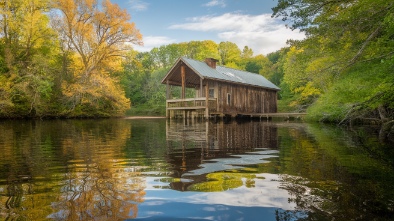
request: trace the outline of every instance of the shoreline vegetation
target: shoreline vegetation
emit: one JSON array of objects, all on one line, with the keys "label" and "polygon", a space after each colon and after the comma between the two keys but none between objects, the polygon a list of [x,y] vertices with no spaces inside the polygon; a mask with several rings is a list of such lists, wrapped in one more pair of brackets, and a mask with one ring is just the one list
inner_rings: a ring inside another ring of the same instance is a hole
[{"label": "shoreline vegetation", "polygon": [[123,119],[166,119],[166,117],[164,116],[127,116],[123,117]]},{"label": "shoreline vegetation", "polygon": [[[142,44],[142,36],[126,11],[110,1],[60,0],[53,4],[46,0],[39,0],[32,6],[21,0],[13,0],[0,5],[0,40],[0,119],[35,118],[98,118],[140,116],[165,116],[166,86],[160,82],[177,59],[182,56],[197,60],[203,60],[208,57],[217,59],[219,65],[260,74],[281,88],[278,97],[278,112],[307,112],[306,120],[341,125],[364,124],[380,124],[384,130],[394,134],[394,27],[394,7],[390,1],[380,0],[344,0],[325,2],[317,0],[281,0],[273,10],[272,17],[282,18],[287,21],[290,28],[303,31],[307,36],[304,40],[296,41],[289,40],[289,46],[266,55],[256,54],[247,46],[241,49],[233,42],[215,42],[211,40],[194,41],[170,44],[154,48],[146,53],[133,50],[132,46]],[[194,89],[186,89],[186,97],[194,97]],[[181,91],[174,87],[171,92],[176,97],[180,97]]]}]

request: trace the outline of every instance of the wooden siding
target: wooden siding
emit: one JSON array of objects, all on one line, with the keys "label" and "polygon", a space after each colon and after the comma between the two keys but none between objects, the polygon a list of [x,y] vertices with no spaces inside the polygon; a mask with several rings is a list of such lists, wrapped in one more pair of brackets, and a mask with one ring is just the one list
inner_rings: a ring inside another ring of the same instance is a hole
[{"label": "wooden siding", "polygon": [[[250,86],[217,81],[211,80],[208,84],[210,89],[214,89],[214,98],[217,98],[217,114],[235,115],[240,114],[245,115],[255,113],[273,113],[277,112],[277,92],[273,90]],[[206,84],[205,84],[202,92],[202,96],[206,97]],[[230,104],[227,103],[228,95],[230,95]],[[201,93],[199,89],[196,93],[198,95]]]}]

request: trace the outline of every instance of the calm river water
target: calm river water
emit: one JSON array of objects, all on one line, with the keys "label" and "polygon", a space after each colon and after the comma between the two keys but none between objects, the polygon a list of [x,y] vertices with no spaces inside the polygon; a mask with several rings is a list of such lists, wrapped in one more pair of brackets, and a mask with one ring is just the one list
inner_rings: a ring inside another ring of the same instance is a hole
[{"label": "calm river water", "polygon": [[394,145],[379,135],[379,128],[367,127],[342,128],[296,122],[260,122],[256,121],[240,122],[169,122],[164,119],[98,119],[88,120],[0,121],[0,220],[243,220],[247,221],[262,220],[391,220],[394,216]]}]

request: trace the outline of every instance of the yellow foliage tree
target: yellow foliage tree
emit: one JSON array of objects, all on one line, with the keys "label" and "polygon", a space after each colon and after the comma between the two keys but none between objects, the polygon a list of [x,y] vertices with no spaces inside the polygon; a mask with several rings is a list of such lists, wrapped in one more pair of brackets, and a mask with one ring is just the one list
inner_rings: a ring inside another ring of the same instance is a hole
[{"label": "yellow foliage tree", "polygon": [[120,9],[118,5],[112,3],[108,0],[103,0],[100,7],[97,0],[59,0],[55,5],[62,13],[56,20],[56,28],[64,45],[68,48],[66,49],[75,53],[72,57],[73,69],[73,82],[63,82],[62,86],[64,95],[68,98],[68,103],[71,110],[74,111],[78,109],[83,112],[74,112],[78,115],[86,111],[100,115],[115,115],[120,114],[129,107],[129,102],[124,93],[117,85],[117,79],[110,73],[113,73],[121,68],[121,58],[127,50],[129,50],[132,44],[141,44],[142,36],[136,28],[134,23],[129,22],[130,16],[126,10]]}]

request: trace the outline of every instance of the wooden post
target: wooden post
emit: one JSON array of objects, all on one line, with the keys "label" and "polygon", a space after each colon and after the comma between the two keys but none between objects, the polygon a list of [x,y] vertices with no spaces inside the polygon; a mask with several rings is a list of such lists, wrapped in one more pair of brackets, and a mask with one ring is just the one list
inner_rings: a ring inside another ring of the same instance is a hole
[{"label": "wooden post", "polygon": [[182,85],[182,89],[181,98],[184,99],[185,99],[185,67],[183,64],[181,67],[181,73]]},{"label": "wooden post", "polygon": [[208,146],[209,146],[209,124],[207,120],[205,123],[205,132],[206,130],[205,136],[205,140]]},{"label": "wooden post", "polygon": [[170,114],[168,108],[169,104],[168,106],[168,101],[170,98],[170,89],[169,80],[167,80],[166,83],[166,100],[167,98],[166,105],[166,118],[170,118]]},{"label": "wooden post", "polygon": [[203,80],[204,79],[200,78],[200,97],[203,97]]},{"label": "wooden post", "polygon": [[170,89],[169,80],[167,80],[166,83],[166,99],[169,100],[170,98]]},{"label": "wooden post", "polygon": [[206,84],[206,95],[205,93],[206,97],[206,103],[205,114],[205,118],[208,119],[209,117],[209,84],[207,79]]},{"label": "wooden post", "polygon": [[169,140],[169,131],[170,125],[169,127],[170,120],[166,120],[166,140]]},{"label": "wooden post", "polygon": [[169,114],[170,110],[168,110],[168,105],[169,107],[168,102],[167,100],[166,103],[166,118],[170,118],[170,112]]},{"label": "wooden post", "polygon": [[[181,95],[181,99],[185,99],[185,86],[186,88],[185,81],[185,66],[183,65],[181,65],[181,78],[182,84]],[[186,110],[182,111],[185,113],[183,113],[183,117],[185,120],[187,116],[186,115]],[[186,106],[185,105],[185,103],[183,100],[181,103],[182,107]]]}]

